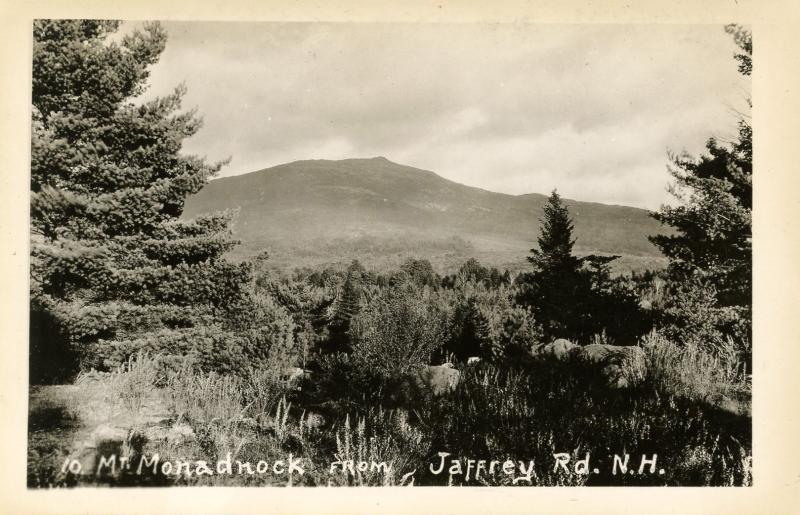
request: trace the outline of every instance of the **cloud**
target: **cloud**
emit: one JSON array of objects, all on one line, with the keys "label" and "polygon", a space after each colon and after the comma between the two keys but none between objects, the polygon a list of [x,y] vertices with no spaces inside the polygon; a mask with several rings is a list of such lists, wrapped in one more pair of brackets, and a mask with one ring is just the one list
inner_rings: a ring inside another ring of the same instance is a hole
[{"label": "cloud", "polygon": [[490,24],[486,25],[166,22],[170,40],[160,62],[152,70],[150,95],[163,94],[182,80],[189,86],[185,105],[199,107],[206,127],[186,144],[186,150],[216,159],[232,156],[232,163],[221,175],[244,173],[296,159],[385,156],[400,163],[429,169],[458,182],[506,193],[546,192],[556,186],[566,197],[655,208],[665,200],[667,150],[700,152],[708,136],[732,134],[736,124],[731,106],[741,106],[749,86],[736,72],[733,44],[720,26],[643,25],[639,26]]}]

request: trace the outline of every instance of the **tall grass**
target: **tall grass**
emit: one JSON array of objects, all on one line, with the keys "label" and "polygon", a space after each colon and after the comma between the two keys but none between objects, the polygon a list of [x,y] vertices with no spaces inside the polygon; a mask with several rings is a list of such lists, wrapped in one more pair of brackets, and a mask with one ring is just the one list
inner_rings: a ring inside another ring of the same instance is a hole
[{"label": "tall grass", "polygon": [[[356,420],[355,427],[351,427],[351,420],[348,414],[342,425],[335,433],[336,450],[335,457],[342,465],[336,469],[339,473],[336,478],[339,483],[357,486],[394,486],[408,483],[416,470],[421,467],[421,460],[428,450],[428,439],[422,431],[408,423],[408,413],[403,410],[379,410],[372,410],[366,415]],[[379,468],[376,464],[386,465]]]},{"label": "tall grass", "polygon": [[648,382],[658,391],[700,402],[716,403],[723,399],[749,398],[750,384],[736,345],[729,337],[723,345],[707,349],[694,345],[677,345],[654,330],[642,339],[642,344],[647,360],[646,374]]},{"label": "tall grass", "polygon": [[222,375],[215,373],[200,373],[194,370],[190,362],[166,372],[165,390],[169,395],[172,408],[178,416],[207,423],[217,419],[239,419],[250,418],[257,419],[267,415],[277,407],[281,399],[289,390],[289,386],[279,379],[277,371],[259,369],[243,370],[241,375]]},{"label": "tall grass", "polygon": [[[156,386],[159,374],[159,366],[156,359],[146,354],[141,353],[131,357],[119,367],[107,373],[91,372],[81,372],[75,382],[81,394],[92,400],[83,403],[84,410],[83,417],[95,421],[103,417],[108,421],[116,419],[132,420],[136,424],[141,418],[146,404],[158,396],[158,392]],[[103,407],[99,410],[95,409],[98,405]]]},{"label": "tall grass", "polygon": [[[748,485],[752,480],[750,419],[708,409],[705,403],[733,392],[750,392],[736,353],[723,347],[716,352],[675,345],[653,332],[641,342],[647,358],[647,379],[638,387],[620,391],[609,390],[566,363],[532,363],[512,369],[484,363],[464,369],[457,389],[444,396],[420,399],[403,409],[383,409],[371,395],[358,405],[356,396],[345,403],[329,399],[344,409],[327,411],[324,421],[314,411],[314,404],[289,389],[273,370],[252,370],[236,376],[197,372],[189,364],[164,368],[155,357],[140,356],[109,374],[86,374],[78,379],[78,385],[101,393],[115,410],[130,413],[143,410],[154,395],[164,397],[176,423],[191,426],[196,437],[190,447],[181,449],[194,459],[217,460],[229,454],[240,460],[285,459],[290,452],[307,460],[307,474],[297,480],[308,485],[479,485],[513,485],[513,477],[503,474],[467,480],[462,476],[434,475],[429,469],[441,451],[453,458],[534,462],[531,481],[534,485]],[[611,455],[631,453],[633,459],[657,453],[664,475],[620,477],[610,475]],[[590,454],[599,474],[575,475],[554,467],[553,453],[568,452],[573,462]],[[212,477],[172,480],[202,484],[281,484],[275,477]],[[347,381],[353,367],[343,367],[341,381]],[[334,460],[341,464],[335,471],[329,468]]]},{"label": "tall grass", "polygon": [[217,420],[241,419],[246,411],[243,405],[244,398],[240,380],[232,376],[223,376],[215,373],[199,374],[193,372],[187,367],[170,373],[167,378],[166,389],[171,401],[171,406],[179,419],[186,418],[190,420],[207,423]]}]

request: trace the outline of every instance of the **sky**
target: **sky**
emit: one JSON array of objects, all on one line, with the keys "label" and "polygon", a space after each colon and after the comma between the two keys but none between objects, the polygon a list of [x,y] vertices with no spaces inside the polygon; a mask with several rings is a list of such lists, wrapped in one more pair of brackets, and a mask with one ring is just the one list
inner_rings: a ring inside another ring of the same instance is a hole
[{"label": "sky", "polygon": [[153,69],[146,98],[167,93],[182,81],[187,85],[184,108],[196,107],[204,119],[204,129],[184,143],[185,152],[203,155],[212,161],[232,157],[219,176],[237,175],[296,160],[383,157],[395,162],[429,170],[453,181],[506,194],[547,193],[556,188],[566,198],[656,209],[668,200],[668,152],[701,153],[709,136],[730,140],[736,133],[737,111],[744,110],[751,85],[737,73],[736,47],[720,25],[606,25],[275,23],[165,22],[168,38],[166,49]]}]

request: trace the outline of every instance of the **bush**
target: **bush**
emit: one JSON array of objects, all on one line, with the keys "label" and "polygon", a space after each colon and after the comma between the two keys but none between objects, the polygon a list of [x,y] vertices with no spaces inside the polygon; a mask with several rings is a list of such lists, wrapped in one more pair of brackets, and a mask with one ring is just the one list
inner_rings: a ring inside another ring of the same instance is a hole
[{"label": "bush", "polygon": [[490,318],[490,326],[489,339],[490,350],[489,357],[496,362],[504,362],[517,365],[524,361],[530,356],[531,350],[534,346],[542,342],[543,337],[541,328],[535,320],[531,310],[521,306],[513,305],[499,311],[499,316]]},{"label": "bush", "polygon": [[352,322],[353,358],[358,365],[385,377],[396,376],[409,371],[416,365],[430,363],[434,352],[443,345],[448,325],[446,317],[436,301],[434,292],[426,288],[419,288],[409,283],[402,283],[383,290],[365,306],[363,310],[354,317]]},{"label": "bush", "polygon": [[301,351],[294,338],[295,326],[289,314],[270,296],[259,293],[244,296],[234,305],[230,306],[230,315],[216,322],[209,322],[202,326],[185,328],[166,328],[146,333],[138,337],[113,341],[101,340],[82,349],[84,369],[110,370],[123,364],[132,356],[140,352],[155,355],[190,358],[194,366],[203,371],[212,371],[224,374],[239,373],[252,367],[279,369],[297,364],[301,357]]},{"label": "bush", "polygon": [[304,392],[316,406],[332,413],[345,413],[365,407],[379,404],[384,397],[382,388],[387,379],[380,376],[372,370],[359,365],[352,356],[344,353],[336,353],[321,356],[317,359],[313,391]]},{"label": "bush", "polygon": [[532,309],[515,304],[513,290],[505,286],[493,288],[471,281],[460,281],[448,302],[456,305],[452,310],[451,337],[448,343],[448,350],[459,362],[473,356],[477,356],[497,362],[517,364],[528,356],[532,347],[541,342],[543,337],[541,328],[534,318]]}]

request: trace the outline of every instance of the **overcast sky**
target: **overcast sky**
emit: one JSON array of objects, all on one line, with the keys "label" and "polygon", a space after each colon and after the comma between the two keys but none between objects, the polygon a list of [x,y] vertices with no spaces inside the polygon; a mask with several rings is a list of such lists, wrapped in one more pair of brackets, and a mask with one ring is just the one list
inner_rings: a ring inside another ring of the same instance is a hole
[{"label": "overcast sky", "polygon": [[165,53],[152,71],[150,95],[164,94],[183,80],[188,87],[184,107],[198,107],[206,126],[185,144],[185,150],[215,159],[233,157],[220,176],[246,173],[294,160],[384,156],[395,162],[427,169],[460,183],[506,193],[547,193],[556,187],[565,198],[656,208],[667,199],[667,151],[698,153],[710,135],[729,139],[735,132],[735,108],[741,108],[750,86],[736,72],[735,47],[720,25],[494,25],[225,23],[166,22],[169,37]]}]

